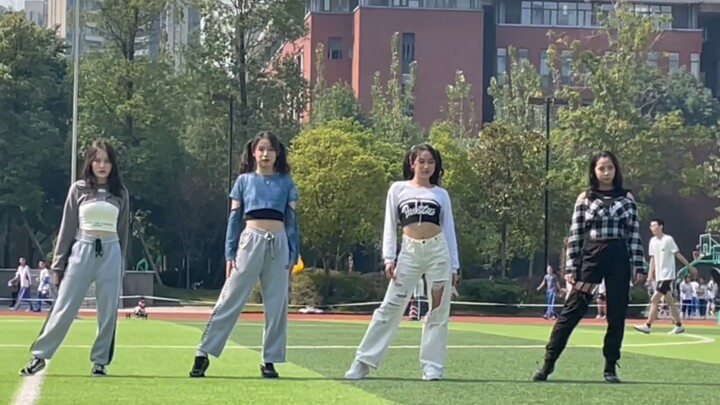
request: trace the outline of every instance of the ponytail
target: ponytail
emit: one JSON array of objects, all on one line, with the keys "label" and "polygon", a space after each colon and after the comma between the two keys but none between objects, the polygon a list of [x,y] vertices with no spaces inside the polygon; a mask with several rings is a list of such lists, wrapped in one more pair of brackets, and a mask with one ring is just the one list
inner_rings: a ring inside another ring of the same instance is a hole
[{"label": "ponytail", "polygon": [[255,163],[253,147],[254,140],[252,139],[247,141],[243,149],[243,153],[241,159],[240,169],[240,173],[249,173],[255,171]]}]

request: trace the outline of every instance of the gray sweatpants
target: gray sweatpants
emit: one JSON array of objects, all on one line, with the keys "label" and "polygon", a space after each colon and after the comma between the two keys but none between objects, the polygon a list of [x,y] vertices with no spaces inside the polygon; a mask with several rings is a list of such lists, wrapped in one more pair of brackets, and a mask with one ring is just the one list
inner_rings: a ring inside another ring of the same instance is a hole
[{"label": "gray sweatpants", "polygon": [[109,365],[113,357],[116,325],[123,271],[120,246],[117,238],[99,239],[82,236],[73,244],[66,270],[58,291],[57,299],[48,314],[39,336],[32,345],[31,352],[33,356],[44,359],[51,359],[66,336],[74,320],[92,282],[96,284],[96,293],[98,332],[90,354],[90,359],[94,364]]},{"label": "gray sweatpants", "polygon": [[285,363],[287,324],[289,264],[289,251],[287,237],[283,229],[273,232],[247,227],[240,236],[235,269],[226,281],[203,334],[198,349],[205,353],[219,357],[231,333],[234,328],[258,278],[260,279],[265,322],[262,356],[263,362],[272,363]]}]

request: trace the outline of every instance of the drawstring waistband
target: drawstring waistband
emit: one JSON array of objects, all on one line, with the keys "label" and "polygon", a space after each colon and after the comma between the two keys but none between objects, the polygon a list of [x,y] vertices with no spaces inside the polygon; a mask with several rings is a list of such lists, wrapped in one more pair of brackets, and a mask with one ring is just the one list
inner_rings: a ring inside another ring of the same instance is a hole
[{"label": "drawstring waistband", "polygon": [[95,257],[103,256],[103,250],[102,243],[101,239],[97,238],[99,239],[95,239],[94,245],[94,249]]},{"label": "drawstring waistband", "polygon": [[285,235],[285,230],[281,229],[274,231],[270,231],[250,226],[246,226],[246,231],[252,232],[262,237],[269,245],[269,252],[272,260],[275,258],[275,241],[278,236]]},{"label": "drawstring waistband", "polygon": [[104,254],[104,244],[117,243],[119,242],[118,236],[112,236],[104,238],[100,238],[93,236],[85,235],[81,235],[76,238],[77,243],[82,243],[93,244],[94,257],[102,257]]}]

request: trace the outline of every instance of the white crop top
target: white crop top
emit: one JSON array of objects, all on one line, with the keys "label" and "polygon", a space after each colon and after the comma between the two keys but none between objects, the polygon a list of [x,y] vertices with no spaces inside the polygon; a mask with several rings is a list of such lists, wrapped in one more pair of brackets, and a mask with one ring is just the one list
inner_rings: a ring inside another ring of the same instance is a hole
[{"label": "white crop top", "polygon": [[79,207],[79,229],[87,231],[96,231],[117,232],[117,222],[119,214],[119,208],[108,202],[100,200],[83,202]]},{"label": "white crop top", "polygon": [[383,256],[385,263],[393,262],[397,255],[397,225],[410,226],[414,223],[433,223],[440,226],[447,241],[451,259],[451,266],[454,273],[460,268],[452,207],[449,195],[445,189],[439,186],[428,188],[415,186],[409,181],[399,181],[393,183],[389,189],[386,202],[383,238]]}]

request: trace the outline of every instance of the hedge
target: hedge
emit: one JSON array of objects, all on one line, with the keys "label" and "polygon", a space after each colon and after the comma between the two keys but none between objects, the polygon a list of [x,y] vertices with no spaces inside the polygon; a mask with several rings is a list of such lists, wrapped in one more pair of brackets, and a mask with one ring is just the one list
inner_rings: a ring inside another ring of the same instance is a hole
[{"label": "hedge", "polygon": [[[290,284],[290,303],[293,305],[322,307],[348,303],[375,302],[382,301],[389,282],[383,272],[364,273],[331,271],[327,276],[322,269],[309,268],[292,276]],[[533,284],[523,283],[510,279],[474,279],[462,281],[457,288],[460,296],[454,299],[460,301],[499,304],[506,305],[471,305],[453,304],[453,313],[464,313],[478,315],[486,314],[523,315],[536,315],[544,313],[544,306],[527,307],[521,304],[545,304],[545,293],[536,291]],[[640,287],[631,288],[630,304],[646,304],[650,301],[645,289]],[[370,305],[359,307],[334,307],[332,311],[354,311],[368,313],[378,305]],[[628,317],[640,317],[646,307],[630,307]],[[251,296],[251,302],[261,302],[259,283],[255,287]],[[559,294],[555,304],[561,304],[565,301]],[[591,308],[587,314],[595,314],[597,309]]]}]

